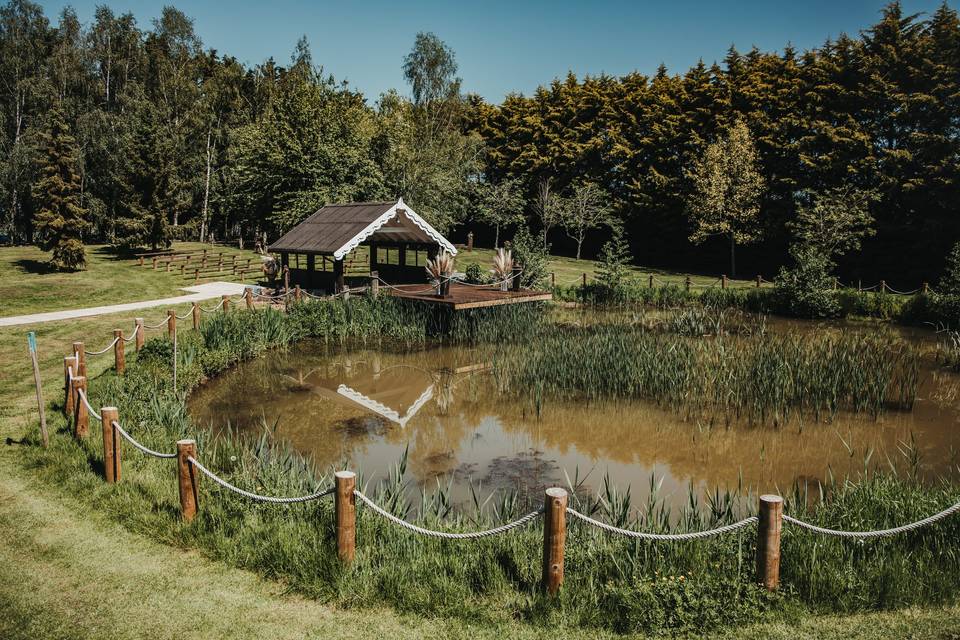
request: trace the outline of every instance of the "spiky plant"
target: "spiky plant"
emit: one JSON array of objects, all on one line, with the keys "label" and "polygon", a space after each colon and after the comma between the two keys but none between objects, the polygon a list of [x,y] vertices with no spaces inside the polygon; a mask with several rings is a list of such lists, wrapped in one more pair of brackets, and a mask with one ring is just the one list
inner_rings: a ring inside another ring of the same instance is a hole
[{"label": "spiky plant", "polygon": [[427,261],[425,268],[429,279],[434,280],[440,280],[453,274],[455,266],[454,257],[448,252],[439,253],[434,259]]},{"label": "spiky plant", "polygon": [[514,263],[511,252],[512,250],[500,248],[494,257],[493,266],[494,273],[497,280],[504,280],[512,274]]}]

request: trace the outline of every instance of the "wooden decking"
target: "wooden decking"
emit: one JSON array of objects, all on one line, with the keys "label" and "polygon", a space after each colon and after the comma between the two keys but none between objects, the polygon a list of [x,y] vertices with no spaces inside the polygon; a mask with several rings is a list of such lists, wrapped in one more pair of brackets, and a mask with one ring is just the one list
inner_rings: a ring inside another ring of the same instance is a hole
[{"label": "wooden decking", "polygon": [[400,285],[387,290],[393,295],[412,300],[450,307],[454,310],[461,310],[531,302],[548,301],[552,299],[552,294],[548,292],[523,290],[517,291],[500,291],[498,287],[478,287],[455,283],[451,283],[450,287],[449,296],[442,298],[426,290],[428,285],[422,284]]}]

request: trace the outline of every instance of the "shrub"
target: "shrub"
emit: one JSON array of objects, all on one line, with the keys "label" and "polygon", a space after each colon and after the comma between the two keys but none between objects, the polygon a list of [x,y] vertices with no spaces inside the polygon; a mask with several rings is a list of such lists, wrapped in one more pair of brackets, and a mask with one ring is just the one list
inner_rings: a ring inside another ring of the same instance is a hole
[{"label": "shrub", "polygon": [[841,309],[832,288],[834,280],[829,274],[833,264],[824,254],[812,246],[795,245],[789,250],[794,262],[793,266],[782,268],[776,279],[773,303],[776,310],[787,315],[812,319],[839,317]]},{"label": "shrub", "polygon": [[479,264],[475,263],[469,263],[465,270],[465,281],[472,284],[484,284],[489,282],[489,276]]},{"label": "shrub", "polygon": [[512,244],[512,256],[515,262],[519,264],[523,271],[520,279],[522,288],[538,289],[544,286],[548,276],[547,265],[548,253],[530,233],[526,226],[521,225],[515,234]]}]

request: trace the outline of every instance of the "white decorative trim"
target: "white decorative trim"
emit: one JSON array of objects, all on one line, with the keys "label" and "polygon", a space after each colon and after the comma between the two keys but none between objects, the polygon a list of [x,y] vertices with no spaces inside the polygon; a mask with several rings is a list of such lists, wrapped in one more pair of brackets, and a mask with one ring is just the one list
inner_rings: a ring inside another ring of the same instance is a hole
[{"label": "white decorative trim", "polygon": [[405,415],[401,417],[397,411],[341,383],[336,390],[338,394],[383,417],[404,427],[407,423],[433,396],[434,384],[429,385],[420,396],[408,409]]},{"label": "white decorative trim", "polygon": [[399,198],[396,203],[347,242],[333,253],[334,260],[341,260],[384,225],[396,216],[399,210],[403,210],[403,214],[412,222],[451,255],[457,255],[457,250],[453,245],[422,218],[418,215]]}]

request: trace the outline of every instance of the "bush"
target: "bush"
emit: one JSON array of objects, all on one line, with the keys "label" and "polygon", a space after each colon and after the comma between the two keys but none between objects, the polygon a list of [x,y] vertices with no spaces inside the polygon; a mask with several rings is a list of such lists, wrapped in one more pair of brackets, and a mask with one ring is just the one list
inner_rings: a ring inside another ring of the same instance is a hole
[{"label": "bush", "polygon": [[530,233],[526,227],[521,224],[514,237],[511,248],[514,262],[520,265],[523,271],[520,278],[522,288],[539,289],[544,286],[548,276],[547,265],[548,253]]},{"label": "bush", "polygon": [[472,284],[487,284],[490,280],[489,275],[478,263],[469,263],[465,270],[465,281]]},{"label": "bush", "polygon": [[773,305],[777,312],[792,316],[814,319],[839,317],[842,311],[832,288],[834,281],[830,274],[833,265],[829,258],[812,246],[795,245],[789,250],[794,262],[792,267],[783,267],[776,278]]}]

